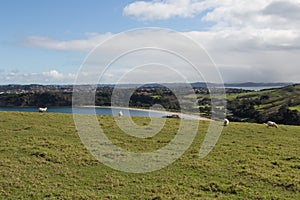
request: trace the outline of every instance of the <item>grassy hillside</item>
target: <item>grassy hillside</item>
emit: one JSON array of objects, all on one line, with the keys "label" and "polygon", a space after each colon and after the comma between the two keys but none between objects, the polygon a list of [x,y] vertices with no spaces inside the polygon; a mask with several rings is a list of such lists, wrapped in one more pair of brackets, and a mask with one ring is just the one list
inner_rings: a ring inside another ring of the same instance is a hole
[{"label": "grassy hillside", "polygon": [[[203,159],[199,159],[198,152],[209,122],[201,121],[196,139],[188,151],[178,161],[163,169],[155,172],[144,174],[131,174],[113,170],[105,166],[93,158],[82,144],[75,130],[72,115],[44,113],[16,113],[0,112],[0,199],[300,199],[300,157],[299,153],[300,135],[300,126],[281,126],[277,129],[266,127],[260,124],[238,123],[231,123],[228,127],[224,127],[223,132],[218,143],[212,152]],[[166,126],[159,134],[150,139],[138,139],[123,134],[116,126],[112,117],[106,116],[98,116],[108,135],[114,143],[132,151],[151,151],[167,144],[174,136],[180,120],[176,119],[168,119]],[[135,122],[142,125],[149,122],[147,118],[135,117]]]},{"label": "grassy hillside", "polygon": [[264,122],[264,121],[271,120],[286,124],[295,124],[300,125],[300,84],[296,85],[287,86],[282,88],[271,89],[253,92],[249,92],[237,94],[227,94],[228,102],[228,110],[231,112],[233,121],[235,119],[241,121]]},{"label": "grassy hillside", "polygon": [[265,110],[268,112],[270,112],[278,110],[281,105],[286,104],[290,106],[291,107],[296,106],[300,106],[300,84],[296,84],[298,85],[292,85],[281,88],[269,89],[264,90],[260,91],[251,92],[236,94],[232,94],[228,95],[228,100],[232,100],[235,98],[240,99],[247,98],[252,99],[256,99],[261,101],[261,104],[258,109],[261,110]]}]

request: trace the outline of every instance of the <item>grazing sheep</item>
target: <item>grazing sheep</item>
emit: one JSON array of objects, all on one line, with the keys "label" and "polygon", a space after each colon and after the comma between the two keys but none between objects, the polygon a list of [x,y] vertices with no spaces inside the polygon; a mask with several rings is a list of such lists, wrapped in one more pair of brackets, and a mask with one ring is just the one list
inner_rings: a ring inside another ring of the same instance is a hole
[{"label": "grazing sheep", "polygon": [[46,112],[47,108],[47,107],[43,108],[39,108],[39,112]]},{"label": "grazing sheep", "polygon": [[223,124],[224,126],[228,126],[229,124],[229,120],[228,119],[224,119],[224,123]]},{"label": "grazing sheep", "polygon": [[123,116],[123,115],[122,111],[119,111],[118,115],[119,117]]},{"label": "grazing sheep", "polygon": [[274,127],[278,128],[278,126],[275,122],[269,121],[268,120],[267,124],[266,124],[268,128],[270,127]]}]

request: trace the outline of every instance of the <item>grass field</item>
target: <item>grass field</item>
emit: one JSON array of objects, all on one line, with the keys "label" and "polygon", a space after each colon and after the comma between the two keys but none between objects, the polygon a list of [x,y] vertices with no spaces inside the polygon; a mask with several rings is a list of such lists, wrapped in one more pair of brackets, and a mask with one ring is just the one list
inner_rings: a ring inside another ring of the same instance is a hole
[{"label": "grass field", "polygon": [[300,112],[300,105],[298,106],[288,107],[292,110],[296,110]]},{"label": "grass field", "polygon": [[[300,127],[280,125],[278,129],[268,128],[261,124],[239,123],[230,123],[229,127],[224,127],[223,132],[213,151],[203,159],[198,158],[199,149],[209,123],[205,121],[199,122],[199,131],[192,145],[182,157],[167,167],[158,171],[144,174],[134,174],[117,171],[109,168],[92,157],[82,144],[76,132],[72,116],[67,114],[0,112],[0,199],[300,199]],[[151,151],[167,144],[175,136],[180,119],[167,119],[166,127],[157,135],[149,139],[139,139],[123,134],[117,127],[112,117],[106,116],[98,116],[108,136],[115,144],[132,151]],[[150,123],[147,118],[137,117],[133,119],[137,124],[144,125]]]}]

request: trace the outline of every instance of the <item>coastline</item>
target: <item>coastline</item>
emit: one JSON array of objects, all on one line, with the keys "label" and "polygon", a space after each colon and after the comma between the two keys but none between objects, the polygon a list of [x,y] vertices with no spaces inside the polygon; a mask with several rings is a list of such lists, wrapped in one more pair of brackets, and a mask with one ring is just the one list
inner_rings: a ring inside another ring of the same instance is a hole
[{"label": "coastline", "polygon": [[[48,107],[49,111],[49,112],[53,112],[60,113],[60,111],[53,111],[53,109],[59,108],[66,108],[70,110],[67,112],[63,112],[61,113],[71,114],[73,113],[72,109],[75,108],[98,108],[117,109],[126,110],[139,111],[156,113],[161,114],[162,116],[173,115],[178,115],[180,118],[185,119],[201,120],[206,121],[213,121],[211,119],[195,115],[191,114],[186,114],[178,112],[175,112],[163,110],[156,110],[141,108],[124,107],[112,106],[95,106],[92,105],[88,106],[76,106],[72,107],[68,106]],[[0,107],[0,112],[5,111],[25,112],[38,112],[38,108],[36,107]],[[9,108],[13,110],[5,110],[7,109],[2,110],[1,108]],[[30,109],[29,111],[26,109]],[[22,110],[25,109],[25,111]]]},{"label": "coastline", "polygon": [[197,120],[212,121],[211,119],[203,117],[190,114],[186,114],[178,112],[167,111],[163,110],[155,110],[140,108],[121,107],[115,106],[94,106],[90,105],[92,106],[77,106],[80,108],[106,108],[121,109],[143,111],[148,112],[161,113],[167,115],[174,115],[172,114],[178,115],[183,119],[192,119]]}]

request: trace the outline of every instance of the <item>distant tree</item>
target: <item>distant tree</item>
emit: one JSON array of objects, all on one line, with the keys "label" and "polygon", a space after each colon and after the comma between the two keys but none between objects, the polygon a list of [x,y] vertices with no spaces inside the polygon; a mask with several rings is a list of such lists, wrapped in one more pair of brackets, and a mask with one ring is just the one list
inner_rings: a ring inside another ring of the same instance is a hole
[{"label": "distant tree", "polygon": [[260,99],[261,101],[268,100],[270,98],[269,95],[265,94],[263,95],[261,95]]},{"label": "distant tree", "polygon": [[232,114],[231,117],[234,121],[240,121],[243,119],[250,122],[258,122],[261,120],[260,117],[260,112],[255,109],[256,101],[255,101],[251,99],[245,99],[239,100],[241,99],[236,99],[232,101],[229,101],[228,104],[227,108],[230,112]]},{"label": "distant tree", "polygon": [[296,125],[300,125],[300,113],[298,111],[294,110],[290,110],[288,106],[286,105],[282,105],[277,112],[270,115],[269,119],[276,122],[281,124]]}]

